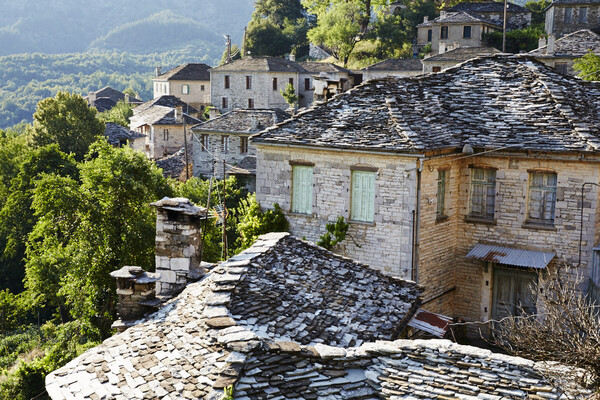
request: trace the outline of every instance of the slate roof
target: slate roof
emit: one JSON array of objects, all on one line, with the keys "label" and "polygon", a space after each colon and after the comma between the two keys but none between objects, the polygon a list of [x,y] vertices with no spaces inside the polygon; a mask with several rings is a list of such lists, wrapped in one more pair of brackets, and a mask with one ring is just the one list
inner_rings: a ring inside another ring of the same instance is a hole
[{"label": "slate roof", "polygon": [[422,71],[422,63],[420,59],[388,59],[383,61],[373,64],[362,69],[362,71]]},{"label": "slate roof", "polygon": [[188,63],[176,67],[163,74],[162,74],[152,80],[183,81],[210,81],[210,75],[209,71],[211,67],[209,65],[202,63]]},{"label": "slate roof", "polygon": [[236,133],[253,134],[261,131],[269,127],[288,119],[290,115],[280,110],[274,109],[235,109],[191,128],[195,132],[199,132],[208,131],[213,132]]},{"label": "slate roof", "polygon": [[[504,2],[490,1],[488,2],[467,2],[459,3],[454,6],[447,9],[447,11],[462,11],[474,13],[503,13],[504,9]],[[507,12],[520,13],[530,13],[529,10],[517,4],[508,1],[507,8]]]},{"label": "slate roof", "polygon": [[314,108],[297,114],[289,120],[252,137],[253,144],[282,144],[329,148],[423,154],[426,150],[449,149],[461,150],[466,143],[474,148],[495,149],[508,146],[513,150],[568,151],[600,151],[600,84],[562,75],[529,56],[500,54],[471,60],[440,73],[415,77],[377,79],[360,85]]},{"label": "slate roof", "polygon": [[[175,109],[163,106],[153,106],[131,117],[131,126],[134,128],[144,125],[180,125],[183,123],[177,121],[175,117]],[[187,124],[191,126],[199,123],[202,121],[184,113],[183,115]]]},{"label": "slate roof", "polygon": [[585,5],[587,4],[592,5],[596,5],[600,4],[600,0],[553,0],[551,4],[549,5],[551,6],[555,4],[578,4]]},{"label": "slate roof", "polygon": [[474,58],[488,56],[496,54],[501,52],[499,50],[493,47],[458,47],[458,48],[439,54],[426,58],[422,61],[425,63],[430,62],[463,62]]},{"label": "slate roof", "polygon": [[486,18],[461,11],[455,12],[447,12],[432,20],[427,21],[416,26],[421,27],[431,26],[443,23],[446,24],[471,24],[482,23],[490,25],[499,28],[503,27],[496,21],[493,21]]},{"label": "slate roof", "polygon": [[[160,158],[155,161],[157,167],[161,168],[163,176],[172,178],[177,179],[183,175],[185,175],[185,152],[183,146],[180,150],[174,153]],[[188,151],[188,163],[192,163],[193,157],[191,150],[191,146],[189,146]]]},{"label": "slate roof", "polygon": [[351,73],[351,71],[345,68],[336,65],[332,63],[323,62],[307,61],[302,61],[297,63],[303,68],[305,72],[316,74],[321,72],[334,73],[341,73],[339,72],[347,73]]},{"label": "slate roof", "polygon": [[146,102],[133,109],[134,115],[142,112],[154,106],[161,106],[173,108],[177,106],[181,106],[184,112],[189,114],[193,114],[198,113],[197,109],[184,102],[177,97],[172,95],[164,95]]},{"label": "slate roof", "polygon": [[228,72],[286,72],[301,73],[306,71],[304,69],[299,63],[280,57],[244,57],[227,64],[213,68],[209,71]]},{"label": "slate roof", "polygon": [[[191,284],[176,298],[135,326],[106,340],[99,346],[83,354],[47,377],[47,391],[53,399],[110,395],[115,398],[157,397],[182,395],[187,398],[215,398],[210,395],[236,380],[247,357],[255,350],[263,354],[266,343],[278,343],[281,349],[299,350],[301,345],[310,345],[326,350],[328,346],[359,346],[363,343],[392,339],[415,312],[423,289],[414,283],[390,277],[368,267],[283,233],[262,235],[250,248],[215,268],[199,282]],[[253,375],[254,367],[246,370]]]},{"label": "slate roof", "polygon": [[256,175],[256,156],[252,155],[247,155],[249,156],[244,157],[241,161],[227,170],[226,173],[232,175]]},{"label": "slate roof", "polygon": [[[93,102],[91,102],[88,95],[84,97],[90,107],[95,107],[99,112],[103,112],[107,111],[111,109],[115,106],[117,102],[125,99],[125,94],[119,91],[108,86],[107,86],[95,92],[96,100]],[[138,99],[133,97],[129,97],[129,103],[134,104],[142,104],[142,101]]]},{"label": "slate roof", "polygon": [[131,140],[139,138],[146,136],[146,135],[136,132],[115,123],[107,122],[105,125],[105,130],[104,134],[107,138],[107,142],[112,145],[119,145],[121,140]]},{"label": "slate roof", "polygon": [[587,29],[583,29],[566,35],[555,41],[555,51],[551,54],[546,54],[547,46],[544,46],[529,52],[528,54],[538,57],[554,57],[575,58],[579,58],[591,51],[596,54],[600,54],[600,36],[592,31]]}]

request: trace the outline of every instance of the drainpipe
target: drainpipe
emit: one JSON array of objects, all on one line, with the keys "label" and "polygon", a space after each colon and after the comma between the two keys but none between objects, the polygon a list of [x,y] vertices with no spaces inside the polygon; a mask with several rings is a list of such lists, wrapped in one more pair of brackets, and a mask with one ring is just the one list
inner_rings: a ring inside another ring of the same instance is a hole
[{"label": "drainpipe", "polygon": [[415,210],[413,210],[413,227],[412,237],[413,241],[412,252],[412,259],[411,280],[418,283],[419,276],[418,273],[419,247],[420,244],[419,233],[420,205],[421,189],[421,173],[423,169],[424,159],[419,157],[418,162],[418,166],[416,169],[416,199]]}]

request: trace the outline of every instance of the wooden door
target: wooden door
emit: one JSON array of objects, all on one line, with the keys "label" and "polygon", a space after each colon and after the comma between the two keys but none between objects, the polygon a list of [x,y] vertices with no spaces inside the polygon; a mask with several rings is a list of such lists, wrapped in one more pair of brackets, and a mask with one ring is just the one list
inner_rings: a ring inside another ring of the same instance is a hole
[{"label": "wooden door", "polygon": [[501,319],[510,315],[533,314],[536,312],[536,299],[535,288],[537,281],[537,274],[528,270],[496,266],[494,269],[494,281],[492,301],[492,319],[497,320]]}]

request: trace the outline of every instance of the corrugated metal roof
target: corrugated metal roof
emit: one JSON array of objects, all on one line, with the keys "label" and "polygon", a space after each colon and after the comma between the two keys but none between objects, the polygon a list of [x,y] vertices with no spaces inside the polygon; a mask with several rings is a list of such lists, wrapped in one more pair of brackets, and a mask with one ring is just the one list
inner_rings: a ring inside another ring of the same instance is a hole
[{"label": "corrugated metal roof", "polygon": [[555,256],[555,254],[550,252],[543,252],[518,249],[514,248],[483,244],[476,244],[466,257],[473,258],[484,261],[523,267],[542,269],[546,267]]},{"label": "corrugated metal roof", "polygon": [[423,309],[419,309],[413,318],[407,325],[429,333],[437,337],[443,338],[448,329],[449,325],[452,321],[452,318],[443,315],[430,312]]}]

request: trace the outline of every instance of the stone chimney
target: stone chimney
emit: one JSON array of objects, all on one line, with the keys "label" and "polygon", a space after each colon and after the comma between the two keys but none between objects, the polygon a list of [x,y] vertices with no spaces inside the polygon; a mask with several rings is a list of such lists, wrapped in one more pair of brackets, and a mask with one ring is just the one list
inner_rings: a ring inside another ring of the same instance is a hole
[{"label": "stone chimney", "polygon": [[555,36],[554,34],[550,34],[547,39],[547,43],[546,54],[554,54],[555,52]]},{"label": "stone chimney", "polygon": [[88,97],[88,102],[90,105],[91,106],[95,106],[95,101],[97,100],[97,96],[96,92],[89,92]]},{"label": "stone chimney", "polygon": [[204,275],[204,269],[201,264],[199,251],[202,239],[201,230],[201,224],[207,217],[206,209],[193,205],[187,198],[166,198],[150,204],[157,208],[156,239],[156,270],[160,275],[160,279],[156,285],[157,296],[162,299],[168,299],[179,293],[190,282],[196,281]]},{"label": "stone chimney", "polygon": [[129,94],[125,94],[124,97],[124,102],[126,103],[130,103],[130,96]]},{"label": "stone chimney", "polygon": [[443,10],[441,11],[440,12],[440,18],[446,18],[447,12]]},{"label": "stone chimney", "polygon": [[181,105],[176,105],[174,108],[174,116],[176,123],[183,123],[183,106]]},{"label": "stone chimney", "polygon": [[289,60],[293,62],[295,62],[295,55],[293,54],[289,54]]},{"label": "stone chimney", "polygon": [[118,301],[117,308],[119,319],[113,323],[112,327],[122,332],[129,327],[134,325],[134,322],[142,318],[145,314],[156,311],[162,302],[155,297],[155,284],[159,279],[160,274],[146,272],[140,266],[125,266],[118,270],[111,272],[110,275],[117,280],[117,289]]},{"label": "stone chimney", "polygon": [[161,74],[161,68],[160,66],[156,66],[155,69],[155,77],[159,77]]},{"label": "stone chimney", "polygon": [[546,38],[544,36],[540,36],[538,42],[538,48],[539,48],[543,47],[547,45]]},{"label": "stone chimney", "polygon": [[427,16],[424,16],[423,23],[425,23],[429,21],[429,16],[425,15]]}]

